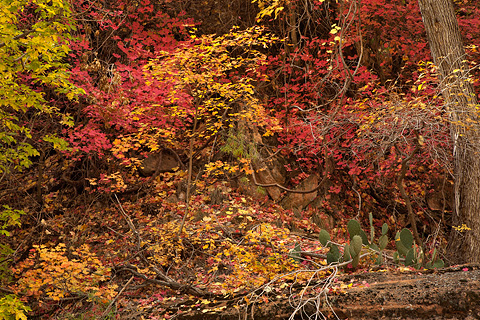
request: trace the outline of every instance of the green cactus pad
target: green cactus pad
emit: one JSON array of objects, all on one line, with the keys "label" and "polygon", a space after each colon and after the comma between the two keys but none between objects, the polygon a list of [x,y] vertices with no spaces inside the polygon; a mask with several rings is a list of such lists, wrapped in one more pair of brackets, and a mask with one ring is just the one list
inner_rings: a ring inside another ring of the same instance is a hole
[{"label": "green cactus pad", "polygon": [[297,242],[296,241],[295,246],[292,250],[291,249],[288,255],[289,257],[290,258],[296,261],[296,262],[300,262],[301,260],[301,248],[300,243]]},{"label": "green cactus pad", "polygon": [[435,247],[432,255],[432,261],[435,261],[437,256],[437,250]]},{"label": "green cactus pad", "polygon": [[393,256],[393,260],[395,264],[399,264],[399,254],[397,250],[396,252],[394,252]]},{"label": "green cactus pad", "polygon": [[405,248],[409,249],[412,247],[413,243],[413,236],[409,229],[404,228],[400,233],[400,240],[402,244],[403,244]]},{"label": "green cactus pad", "polygon": [[432,268],[443,268],[444,266],[445,265],[443,260],[441,259],[439,259],[435,261],[432,266],[434,267]]},{"label": "green cactus pad", "polygon": [[386,235],[388,231],[388,226],[385,222],[382,226],[382,235]]},{"label": "green cactus pad", "polygon": [[412,249],[409,249],[406,255],[405,260],[405,266],[411,266],[415,264],[416,262],[414,248],[410,248]]},{"label": "green cactus pad", "polygon": [[395,237],[395,243],[397,250],[399,254],[399,255],[404,256],[407,254],[408,250],[402,243],[401,240],[400,236],[400,232],[397,232],[396,236]]},{"label": "green cactus pad", "polygon": [[330,240],[331,239],[329,234],[326,230],[322,229],[319,234],[319,238],[320,242],[325,247]]},{"label": "green cactus pad", "polygon": [[369,216],[370,230],[370,242],[374,242],[373,241],[375,237],[375,229],[373,225],[373,216],[371,212],[369,212]]},{"label": "green cactus pad", "polygon": [[357,256],[353,258],[352,264],[352,268],[356,268],[357,267],[359,263],[359,259],[360,255],[357,255]]},{"label": "green cactus pad", "polygon": [[352,257],[353,258],[354,258],[360,254],[362,247],[362,239],[359,235],[355,235],[352,239],[350,243],[350,253]]},{"label": "green cactus pad", "polygon": [[360,234],[362,230],[360,225],[358,221],[351,219],[347,224],[347,228],[351,239],[356,235],[360,235]]},{"label": "green cactus pad", "polygon": [[346,244],[344,248],[344,252],[343,259],[344,262],[349,261],[351,258],[350,249],[350,245],[348,244]]},{"label": "green cactus pad", "polygon": [[336,262],[338,262],[340,257],[340,252],[337,245],[333,244],[330,244],[330,250],[327,254],[327,262],[328,264]]},{"label": "green cactus pad", "polygon": [[359,235],[362,239],[363,244],[368,245],[369,243],[366,233],[362,230],[360,225],[359,222],[353,219],[347,223],[347,227],[351,240],[355,235]]},{"label": "green cactus pad", "polygon": [[363,243],[363,244],[368,245],[369,245],[370,241],[369,243],[366,233],[362,230],[361,229],[360,235],[362,239]]},{"label": "green cactus pad", "polygon": [[384,250],[388,244],[388,239],[387,235],[383,234],[385,235],[382,235],[379,239],[379,248],[380,250]]}]

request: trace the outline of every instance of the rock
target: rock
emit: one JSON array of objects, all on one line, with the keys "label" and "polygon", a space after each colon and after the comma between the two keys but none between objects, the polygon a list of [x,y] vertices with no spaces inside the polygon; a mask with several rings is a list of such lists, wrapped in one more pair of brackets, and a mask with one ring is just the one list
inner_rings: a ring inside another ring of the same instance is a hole
[{"label": "rock", "polygon": [[167,203],[176,203],[180,200],[178,198],[175,194],[171,194],[173,195],[168,196],[166,200]]},{"label": "rock", "polygon": [[149,154],[146,158],[142,160],[142,165],[139,170],[143,176],[151,176],[157,172],[166,172],[173,171],[173,169],[181,165],[176,156],[171,153],[172,152],[166,151],[161,151],[157,153],[153,153]]},{"label": "rock", "polygon": [[[295,210],[303,210],[316,198],[318,194],[318,190],[313,192],[304,194],[302,193],[289,193],[281,202],[282,207],[286,209]],[[296,190],[309,190],[313,189],[317,187],[320,181],[318,174],[312,174],[297,186]]]},{"label": "rock", "polygon": [[429,208],[430,209],[436,211],[440,211],[444,210],[451,211],[453,207],[454,195],[454,187],[453,183],[447,180],[443,179],[433,179],[433,185],[434,187],[432,192],[426,194],[425,199]]},{"label": "rock", "polygon": [[[282,173],[283,167],[278,161],[273,161],[265,162],[255,161],[253,165],[255,172],[255,176],[258,183],[263,184],[275,184],[283,185],[285,182],[285,177]],[[282,196],[282,190],[277,187],[267,187],[264,188],[269,196],[276,202],[280,200]]]},{"label": "rock", "polygon": [[220,205],[224,203],[228,200],[228,194],[231,190],[231,189],[223,185],[216,185],[210,192],[209,196],[211,205]]}]

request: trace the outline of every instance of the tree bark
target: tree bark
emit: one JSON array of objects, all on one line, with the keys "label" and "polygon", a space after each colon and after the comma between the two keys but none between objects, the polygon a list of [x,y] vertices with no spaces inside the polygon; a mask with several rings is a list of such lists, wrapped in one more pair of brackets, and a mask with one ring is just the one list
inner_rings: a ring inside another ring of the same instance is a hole
[{"label": "tree bark", "polygon": [[451,133],[453,145],[453,154],[455,169],[454,175],[455,181],[455,200],[453,226],[460,226],[465,225],[472,230],[460,232],[453,228],[448,252],[453,253],[454,262],[480,262],[480,148],[479,144],[480,130],[478,113],[476,109],[478,102],[472,85],[469,80],[468,69],[465,62],[466,58],[458,23],[451,0],[419,0],[419,4],[434,62],[438,68],[441,83],[440,88],[445,101],[445,109],[449,114],[451,122]]}]

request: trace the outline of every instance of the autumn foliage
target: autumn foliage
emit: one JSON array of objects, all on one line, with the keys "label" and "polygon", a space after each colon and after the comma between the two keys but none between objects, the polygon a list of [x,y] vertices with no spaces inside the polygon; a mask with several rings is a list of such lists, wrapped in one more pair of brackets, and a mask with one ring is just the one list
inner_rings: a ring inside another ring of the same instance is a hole
[{"label": "autumn foliage", "polygon": [[[185,1],[156,0],[128,1],[0,0],[0,37],[0,206],[0,317],[26,319],[27,314],[48,318],[67,318],[82,314],[95,320],[101,317],[124,318],[141,309],[145,319],[167,319],[189,308],[213,313],[225,310],[213,301],[233,299],[231,308],[247,311],[253,300],[267,299],[269,291],[286,298],[293,285],[333,278],[331,269],[325,268],[327,248],[318,241],[318,231],[326,228],[340,245],[346,242],[346,221],[355,218],[367,227],[369,212],[378,231],[386,222],[392,233],[409,227],[427,256],[437,251],[448,260],[445,249],[451,228],[452,152],[449,129],[452,122],[442,104],[437,74],[431,58],[417,2],[372,0],[356,1],[307,0],[205,1],[203,6]],[[455,1],[473,79],[478,79],[479,5],[476,0]],[[369,256],[361,259],[358,268],[368,269],[378,258]],[[381,263],[387,266],[394,263],[386,258]],[[326,289],[315,285],[314,294]]]}]

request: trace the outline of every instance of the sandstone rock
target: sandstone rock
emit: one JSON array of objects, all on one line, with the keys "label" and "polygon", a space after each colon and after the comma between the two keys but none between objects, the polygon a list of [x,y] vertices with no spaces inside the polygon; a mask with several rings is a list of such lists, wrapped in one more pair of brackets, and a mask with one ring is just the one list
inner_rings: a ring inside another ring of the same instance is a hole
[{"label": "sandstone rock", "polygon": [[157,172],[164,172],[173,171],[173,169],[181,165],[175,155],[168,151],[161,151],[157,153],[153,153],[149,154],[146,158],[142,160],[142,165],[139,170],[143,176],[151,176]]},{"label": "sandstone rock", "polygon": [[[286,209],[297,210],[303,210],[316,198],[318,194],[318,189],[317,191],[309,193],[304,194],[300,193],[290,193],[281,201],[281,205]],[[313,189],[319,185],[320,179],[318,174],[312,174],[297,186],[296,190],[309,190]]]},{"label": "sandstone rock", "polygon": [[[285,183],[285,177],[282,173],[283,166],[277,161],[270,161],[270,163],[265,162],[256,161],[253,165],[255,172],[255,176],[258,183],[263,184],[274,184],[274,183],[282,185]],[[275,201],[279,201],[282,196],[282,190],[277,187],[266,187],[265,189],[268,195]]]},{"label": "sandstone rock", "polygon": [[453,183],[444,179],[433,179],[434,188],[433,192],[428,193],[425,197],[428,207],[432,210],[440,211],[444,210],[444,209],[448,211],[452,210],[454,198],[454,188]]}]

